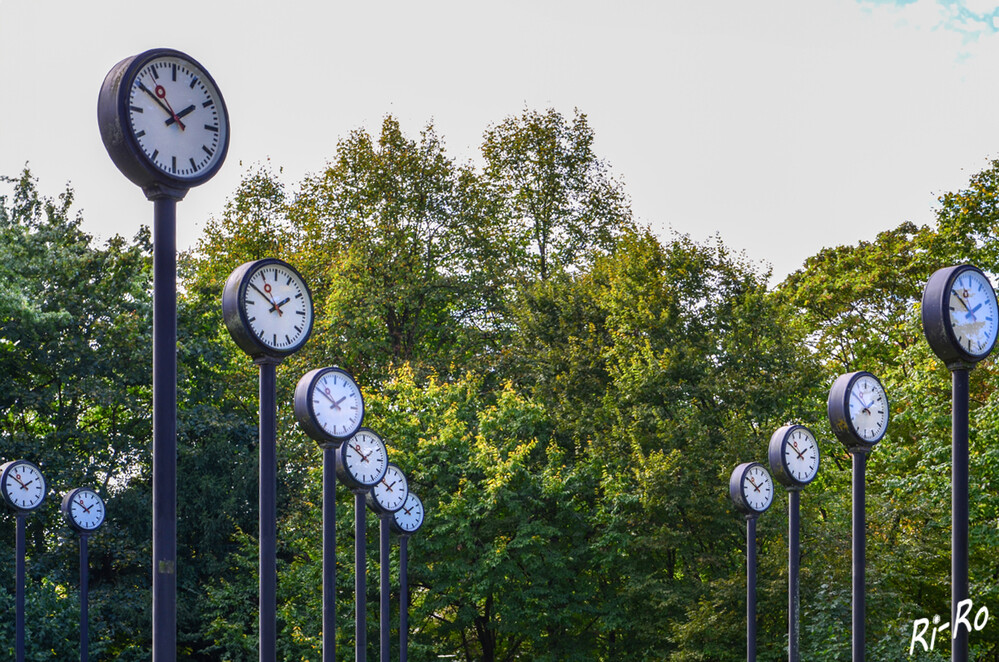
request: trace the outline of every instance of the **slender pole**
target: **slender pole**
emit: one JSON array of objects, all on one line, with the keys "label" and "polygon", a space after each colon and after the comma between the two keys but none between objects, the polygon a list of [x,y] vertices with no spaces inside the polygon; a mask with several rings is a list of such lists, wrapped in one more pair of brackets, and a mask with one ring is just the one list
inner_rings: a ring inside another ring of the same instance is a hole
[{"label": "slender pole", "polygon": [[335,454],[338,444],[326,443],[323,447],[323,662],[336,662],[336,583],[335,579],[336,557],[336,493]]},{"label": "slender pole", "polygon": [[969,633],[967,627],[961,627],[957,622],[957,610],[960,602],[969,598],[969,379],[970,371],[966,369],[954,369],[952,373],[953,402],[952,407],[952,588],[951,621],[953,629],[952,662],[967,662],[969,653]]},{"label": "slender pole", "polygon": [[404,535],[400,537],[400,623],[399,627],[400,639],[400,662],[407,662],[408,652],[408,604],[409,600],[408,587],[408,540],[409,536]]},{"label": "slender pole", "polygon": [[355,615],[356,619],[355,630],[355,662],[366,662],[366,544],[365,497],[365,491],[355,491]]},{"label": "slender pole", "polygon": [[277,480],[276,435],[276,361],[272,359],[258,359],[259,375],[259,538],[259,658],[261,662],[276,662],[276,502]]},{"label": "slender pole", "polygon": [[799,587],[800,545],[799,533],[800,527],[800,490],[789,490],[789,533],[788,537],[789,543],[788,622],[788,656],[789,662],[799,662],[799,628],[800,610]]},{"label": "slender pole", "polygon": [[153,474],[152,478],[153,560],[153,662],[174,662],[176,658],[176,479],[176,434],[177,370],[176,349],[177,331],[176,284],[176,198],[162,197],[154,199],[153,256],[153,330],[152,334],[153,356]]},{"label": "slender pole", "polygon": [[89,573],[88,568],[88,533],[80,532],[80,598],[81,602],[80,615],[80,656],[81,662],[89,662],[89,620],[88,609],[89,605],[88,586]]},{"label": "slender pole", "polygon": [[747,515],[747,532],[746,536],[747,546],[747,662],[756,662],[756,641],[757,635],[756,612],[756,588],[757,578],[756,567],[757,563],[756,554],[756,516]]},{"label": "slender pole", "polygon": [[380,635],[380,662],[389,662],[390,646],[390,532],[389,519],[392,514],[381,514],[380,519],[380,619],[379,623]]},{"label": "slender pole", "polygon": [[852,662],[862,662],[865,658],[865,624],[866,602],[865,574],[866,564],[866,449],[856,448],[851,450],[853,457],[852,475],[853,491],[852,516],[853,541],[852,557],[853,561],[852,580],[853,603],[852,608]]},{"label": "slender pole", "polygon": [[26,545],[26,528],[25,524],[27,514],[23,512],[17,512],[16,517],[16,592],[15,615],[15,640],[16,662],[25,662],[25,567]]}]

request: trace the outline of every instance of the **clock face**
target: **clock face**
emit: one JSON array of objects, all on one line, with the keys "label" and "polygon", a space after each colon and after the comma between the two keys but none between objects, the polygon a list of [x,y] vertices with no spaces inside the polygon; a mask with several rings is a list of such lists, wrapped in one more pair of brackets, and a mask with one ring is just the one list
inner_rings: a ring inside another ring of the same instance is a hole
[{"label": "clock face", "polygon": [[105,518],[105,507],[103,499],[93,490],[88,488],[79,488],[68,493],[63,503],[63,511],[64,515],[72,526],[82,531],[93,531],[100,527]]},{"label": "clock face", "polygon": [[388,463],[386,446],[377,434],[367,428],[362,428],[348,441],[342,443],[338,457],[339,461],[337,468],[343,480],[352,488],[371,487],[378,483],[385,475]]},{"label": "clock face", "polygon": [[245,314],[245,321],[250,331],[263,346],[278,353],[291,353],[300,348],[308,338],[313,323],[313,309],[310,292],[299,274],[286,263],[276,260],[263,260],[261,265],[251,271],[246,277],[240,304]]},{"label": "clock face", "polygon": [[742,476],[742,492],[746,505],[757,513],[765,512],[771,505],[773,498],[773,482],[770,475],[763,466],[754,462]]},{"label": "clock face", "polygon": [[314,372],[307,385],[308,391],[306,395],[308,412],[316,427],[327,437],[334,440],[348,439],[356,433],[362,424],[364,409],[363,398],[359,387],[350,374],[339,368],[327,368]]},{"label": "clock face", "polygon": [[405,535],[414,533],[421,527],[424,521],[424,510],[422,502],[415,494],[409,492],[402,507],[392,515],[392,521],[393,527],[400,533]]},{"label": "clock face", "polygon": [[196,63],[176,52],[165,52],[143,63],[131,79],[127,101],[127,123],[140,150],[155,168],[170,177],[182,180],[197,180],[217,167],[224,158],[228,142],[228,119],[221,96],[211,77]]},{"label": "clock face", "polygon": [[20,460],[7,463],[1,468],[0,487],[4,499],[13,509],[21,511],[30,511],[39,507],[45,498],[46,490],[46,482],[38,467],[29,461]]},{"label": "clock face", "polygon": [[783,452],[783,462],[788,474],[799,483],[806,484],[816,477],[819,465],[819,452],[817,443],[814,437],[808,429],[800,426],[795,426],[785,438]]},{"label": "clock face", "polygon": [[389,463],[384,477],[372,487],[370,494],[372,504],[377,511],[384,513],[392,513],[403,507],[408,494],[407,478],[396,464]]},{"label": "clock face", "polygon": [[951,285],[949,295],[949,315],[947,319],[955,341],[963,351],[974,357],[984,357],[991,351],[996,341],[998,327],[999,313],[995,293],[986,277],[978,270],[969,269],[959,272]]},{"label": "clock face", "polygon": [[853,382],[848,396],[849,418],[854,431],[861,440],[873,445],[884,436],[887,429],[889,417],[888,400],[884,389],[879,380],[869,373],[863,373]]}]

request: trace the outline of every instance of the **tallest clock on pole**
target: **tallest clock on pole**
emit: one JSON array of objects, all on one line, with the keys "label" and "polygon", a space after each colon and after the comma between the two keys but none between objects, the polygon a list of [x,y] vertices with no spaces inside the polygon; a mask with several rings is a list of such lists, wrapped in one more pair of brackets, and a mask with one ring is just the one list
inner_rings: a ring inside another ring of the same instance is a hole
[{"label": "tallest clock on pole", "polygon": [[172,49],[158,48],[124,59],[113,67],[105,78],[98,101],[98,118],[102,139],[114,163],[127,178],[142,188],[150,198],[165,191],[180,200],[188,189],[200,185],[214,176],[225,160],[229,143],[229,118],[223,98],[214,80],[200,64],[188,55]]}]

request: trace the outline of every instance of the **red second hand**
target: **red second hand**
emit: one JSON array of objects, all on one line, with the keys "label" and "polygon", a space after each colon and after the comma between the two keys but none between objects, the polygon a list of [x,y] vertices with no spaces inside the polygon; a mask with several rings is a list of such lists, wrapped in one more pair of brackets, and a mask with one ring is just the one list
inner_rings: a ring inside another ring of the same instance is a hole
[{"label": "red second hand", "polygon": [[155,89],[155,93],[157,97],[164,101],[172,116],[175,121],[182,130],[186,129],[185,125],[173,110],[169,102],[166,98],[166,92],[164,87],[160,85],[156,85]]}]

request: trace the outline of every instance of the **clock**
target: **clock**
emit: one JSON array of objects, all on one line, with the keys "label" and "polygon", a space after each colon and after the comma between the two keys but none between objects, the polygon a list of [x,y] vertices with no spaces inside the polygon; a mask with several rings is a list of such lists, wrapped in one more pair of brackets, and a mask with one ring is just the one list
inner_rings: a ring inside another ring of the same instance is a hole
[{"label": "clock", "polygon": [[809,429],[801,425],[789,425],[780,428],[771,436],[768,452],[768,457],[771,471],[776,480],[790,489],[799,489],[810,483],[816,476],[819,468],[820,458],[817,441]]},{"label": "clock", "polygon": [[33,511],[41,505],[46,495],[46,482],[39,468],[34,464],[25,460],[9,461],[0,467],[0,495],[10,508],[22,512]]},{"label": "clock", "polygon": [[113,162],[126,177],[147,191],[162,186],[183,192],[206,181],[216,174],[226,157],[230,137],[228,113],[219,88],[203,66],[188,55],[172,49],[158,48],[124,59],[113,67],[105,78],[98,98],[98,120],[102,139]]},{"label": "clock", "polygon": [[67,493],[63,499],[61,507],[64,518],[70,526],[78,531],[86,533],[94,531],[102,525],[105,519],[105,505],[103,499],[92,489],[84,487],[74,489]]},{"label": "clock", "polygon": [[413,534],[423,525],[425,516],[423,503],[414,493],[410,491],[407,496],[402,508],[394,512],[390,519],[390,528],[399,534],[404,536]]},{"label": "clock", "polygon": [[729,486],[731,498],[740,511],[751,516],[758,516],[769,508],[773,499],[773,482],[770,475],[760,462],[750,462],[738,465],[731,475]]},{"label": "clock", "polygon": [[828,416],[832,430],[836,436],[848,449],[861,448],[870,448],[883,438],[887,429],[889,418],[889,403],[884,387],[874,375],[864,370],[839,376],[835,381],[829,393],[827,407]]},{"label": "clock", "polygon": [[336,472],[341,481],[352,490],[366,490],[374,486],[385,476],[388,464],[386,447],[380,436],[369,428],[362,427],[351,439],[341,444],[336,453]]},{"label": "clock", "polygon": [[295,416],[304,432],[311,438],[320,443],[336,443],[352,437],[362,425],[364,411],[364,401],[359,387],[349,372],[337,367],[313,369],[301,378],[295,390],[294,401]]},{"label": "clock", "polygon": [[313,323],[313,307],[311,293],[302,276],[289,264],[276,258],[267,258],[245,263],[232,272],[223,288],[222,303],[224,321],[235,343],[253,358],[268,357],[281,359],[300,349],[309,337]]},{"label": "clock", "polygon": [[370,489],[366,497],[367,505],[378,515],[394,513],[404,506],[408,493],[408,485],[406,477],[399,467],[393,463],[388,463],[384,477]]},{"label": "clock", "polygon": [[951,369],[969,367],[988,356],[994,348],[999,330],[999,307],[993,287],[982,271],[972,265],[959,265],[941,269],[932,274],[925,287],[922,299],[922,321],[925,336],[933,351]]}]

